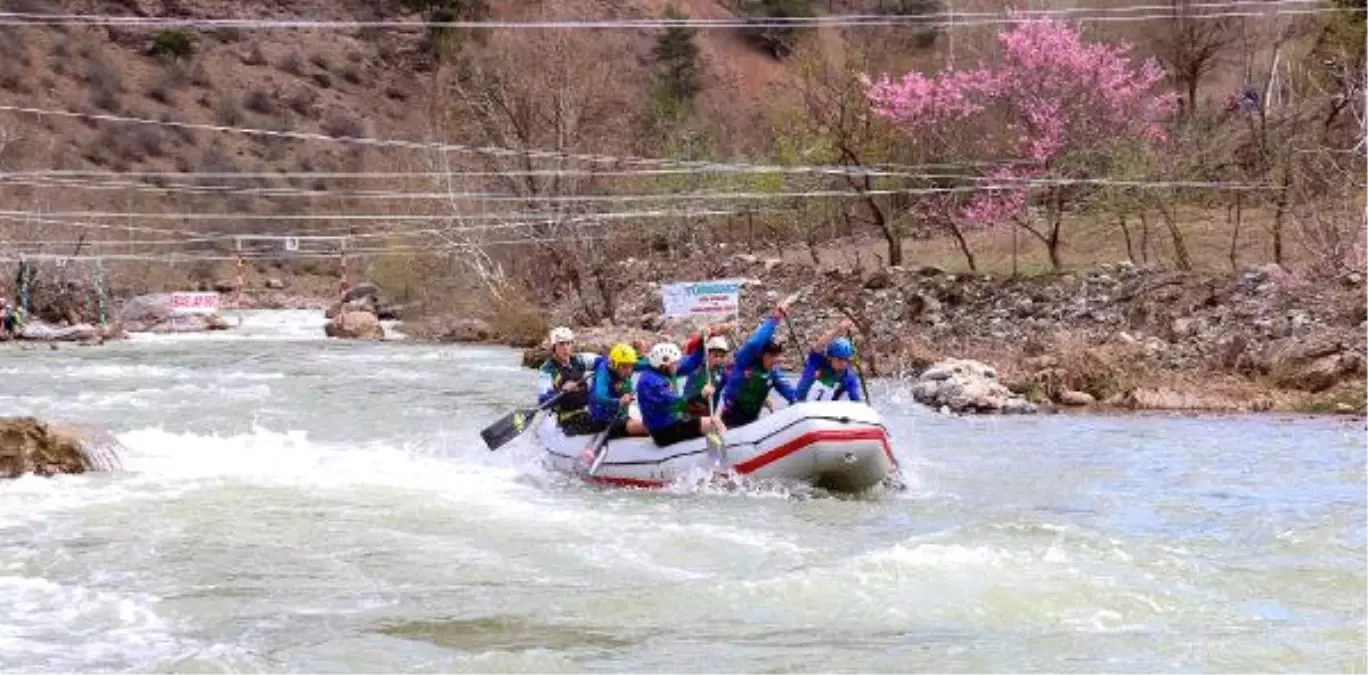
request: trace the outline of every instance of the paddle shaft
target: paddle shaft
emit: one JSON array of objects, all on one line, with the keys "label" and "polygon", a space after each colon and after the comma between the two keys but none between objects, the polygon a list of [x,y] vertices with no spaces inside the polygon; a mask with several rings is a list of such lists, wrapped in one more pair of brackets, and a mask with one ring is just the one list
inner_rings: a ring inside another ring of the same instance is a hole
[{"label": "paddle shaft", "polygon": [[607,435],[611,432],[613,426],[623,417],[629,414],[630,405],[620,407],[620,408],[607,428],[597,434],[594,438],[591,446],[589,450],[594,456],[594,460],[588,471],[589,476],[595,476],[599,468],[606,457],[606,450],[601,450],[602,445],[606,442]]}]

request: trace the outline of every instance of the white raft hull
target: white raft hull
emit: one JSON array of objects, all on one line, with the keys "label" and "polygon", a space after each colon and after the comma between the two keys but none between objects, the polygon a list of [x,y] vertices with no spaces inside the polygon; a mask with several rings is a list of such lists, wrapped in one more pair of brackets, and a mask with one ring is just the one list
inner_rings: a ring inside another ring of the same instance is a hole
[{"label": "white raft hull", "polygon": [[[731,471],[747,477],[804,483],[839,492],[858,492],[877,485],[898,469],[886,430],[876,410],[862,403],[844,401],[804,402],[777,410],[749,424],[726,432],[724,460],[718,470]],[[661,487],[689,474],[710,470],[714,463],[702,438],[660,447],[649,437],[623,437],[606,442],[603,452],[607,452],[594,476],[588,476],[583,454],[596,436],[590,435],[566,436],[550,416],[544,416],[532,432],[552,469],[582,475],[591,482],[642,487]]]}]

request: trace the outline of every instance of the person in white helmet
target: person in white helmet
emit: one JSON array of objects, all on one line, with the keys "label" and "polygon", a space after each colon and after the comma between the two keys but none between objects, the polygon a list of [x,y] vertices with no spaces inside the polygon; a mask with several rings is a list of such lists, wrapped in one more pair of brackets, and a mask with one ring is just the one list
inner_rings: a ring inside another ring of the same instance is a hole
[{"label": "person in white helmet", "polygon": [[731,350],[730,343],[724,335],[731,328],[731,324],[717,324],[709,327],[705,334],[692,335],[684,348],[685,356],[678,367],[677,375],[686,377],[682,391],[690,413],[697,416],[707,416],[720,403],[721,393],[725,385]]},{"label": "person in white helmet", "polygon": [[648,356],[649,368],[642,372],[637,384],[637,401],[646,429],[658,446],[666,446],[683,441],[701,437],[715,429],[725,434],[725,427],[716,418],[691,415],[686,411],[686,400],[674,391],[674,380],[683,356],[679,346],[672,343],[659,343],[652,347]]},{"label": "person in white helmet", "polygon": [[551,412],[556,415],[558,422],[568,435],[582,433],[591,426],[588,412],[589,388],[585,380],[587,375],[594,371],[601,357],[593,352],[573,353],[575,335],[568,327],[557,327],[550,332],[551,356],[541,365],[538,383],[538,403],[543,404],[558,394],[562,394],[551,407]]}]

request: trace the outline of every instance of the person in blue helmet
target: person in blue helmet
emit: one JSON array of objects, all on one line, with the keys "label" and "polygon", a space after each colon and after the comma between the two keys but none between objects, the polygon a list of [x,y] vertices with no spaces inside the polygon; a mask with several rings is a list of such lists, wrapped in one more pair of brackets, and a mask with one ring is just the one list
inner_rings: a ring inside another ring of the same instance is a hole
[{"label": "person in blue helmet", "polygon": [[720,415],[723,422],[730,428],[742,426],[758,419],[762,408],[766,407],[771,390],[777,391],[790,405],[798,399],[796,393],[783,377],[776,363],[784,349],[773,337],[779,321],[786,316],[788,309],[787,300],[778,304],[770,316],[765,319],[757,330],[735,353],[734,362],[726,380]]},{"label": "person in blue helmet", "polygon": [[817,340],[809,355],[797,389],[798,400],[804,400],[837,400],[844,396],[847,400],[861,401],[861,382],[851,366],[855,352],[853,345],[848,338],[839,336],[854,327],[850,319],[843,319],[837,326]]},{"label": "person in blue helmet", "polygon": [[701,437],[715,429],[720,433],[725,433],[727,427],[714,417],[693,415],[687,411],[687,400],[675,391],[675,381],[679,364],[683,357],[681,349],[674,343],[658,343],[651,348],[648,357],[650,368],[641,373],[637,386],[638,403],[646,429],[658,446],[665,447],[676,443]]}]

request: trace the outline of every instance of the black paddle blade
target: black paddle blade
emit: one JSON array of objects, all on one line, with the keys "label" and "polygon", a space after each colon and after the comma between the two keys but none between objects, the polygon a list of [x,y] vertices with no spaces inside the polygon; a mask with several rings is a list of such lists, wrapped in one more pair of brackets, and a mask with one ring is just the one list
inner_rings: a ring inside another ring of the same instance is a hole
[{"label": "black paddle blade", "polygon": [[491,452],[513,440],[525,431],[538,409],[534,408],[515,410],[479,432]]}]

